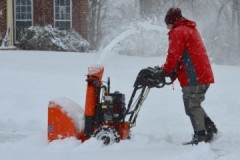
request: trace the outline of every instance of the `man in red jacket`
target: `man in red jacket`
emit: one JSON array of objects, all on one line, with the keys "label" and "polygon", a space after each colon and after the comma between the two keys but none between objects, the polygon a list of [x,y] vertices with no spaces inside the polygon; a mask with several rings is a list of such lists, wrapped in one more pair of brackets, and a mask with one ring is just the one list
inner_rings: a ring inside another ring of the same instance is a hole
[{"label": "man in red jacket", "polygon": [[192,141],[186,144],[196,144],[196,145],[200,142],[211,142],[214,133],[217,133],[217,128],[213,122],[206,113],[200,104],[204,101],[206,92],[209,87],[211,83],[214,83],[214,78],[210,62],[204,45],[201,37],[196,27],[196,23],[183,17],[180,8],[170,8],[167,13],[165,18],[165,22],[169,30],[169,45],[168,52],[165,64],[161,68],[159,74],[156,76],[159,78],[171,75],[174,72],[179,81],[182,88],[184,105],[186,113],[190,118],[194,131],[194,135]]}]

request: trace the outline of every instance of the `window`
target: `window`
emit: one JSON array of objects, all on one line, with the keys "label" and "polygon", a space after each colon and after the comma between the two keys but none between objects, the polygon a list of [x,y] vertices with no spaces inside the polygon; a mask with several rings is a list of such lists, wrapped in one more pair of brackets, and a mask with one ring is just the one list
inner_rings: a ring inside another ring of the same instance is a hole
[{"label": "window", "polygon": [[33,20],[32,13],[32,0],[15,0],[15,24],[16,28],[15,33],[16,42],[17,42],[22,39],[21,38],[25,31],[28,27],[32,26],[32,18]]},{"label": "window", "polygon": [[70,29],[72,24],[71,11],[72,10],[71,5],[71,0],[55,0],[55,15],[54,13],[55,21],[55,27],[61,29]]}]

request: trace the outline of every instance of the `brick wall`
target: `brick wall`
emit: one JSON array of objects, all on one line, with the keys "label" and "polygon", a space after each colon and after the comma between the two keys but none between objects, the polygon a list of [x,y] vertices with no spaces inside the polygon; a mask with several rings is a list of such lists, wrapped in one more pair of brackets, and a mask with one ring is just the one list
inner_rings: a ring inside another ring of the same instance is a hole
[{"label": "brick wall", "polygon": [[88,4],[88,0],[72,0],[72,4],[73,14],[72,18],[73,20],[73,27],[83,38],[88,39],[88,31],[87,18]]},{"label": "brick wall", "polygon": [[43,26],[43,20],[44,22],[43,18],[42,13],[43,15],[43,5],[42,7],[43,3],[43,0],[34,0],[33,3],[33,25],[38,25]]},{"label": "brick wall", "polygon": [[[7,17],[7,11],[6,13],[7,9],[6,11],[7,5],[7,0],[0,0],[0,13],[1,11],[0,16],[0,43],[1,41],[1,40],[3,37],[4,36],[5,36],[7,25],[7,19],[6,21]],[[1,46],[1,43],[0,44]]]},{"label": "brick wall", "polygon": [[53,6],[54,8],[53,2],[54,4],[53,0],[34,0],[33,3],[33,11],[34,15],[33,16],[34,20],[33,21],[34,25],[37,25],[44,26],[49,24],[53,26],[54,20],[54,12],[53,14],[54,9]]},{"label": "brick wall", "polygon": [[45,13],[44,17],[45,15],[45,20],[44,24],[46,25],[47,24],[51,24],[53,27],[54,23],[54,0],[46,0],[44,5],[45,7],[44,15]]}]

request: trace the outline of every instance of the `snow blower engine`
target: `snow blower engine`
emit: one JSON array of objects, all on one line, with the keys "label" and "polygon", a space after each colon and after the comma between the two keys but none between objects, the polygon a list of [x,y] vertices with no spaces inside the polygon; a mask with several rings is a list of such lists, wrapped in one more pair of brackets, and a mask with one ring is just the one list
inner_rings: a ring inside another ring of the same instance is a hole
[{"label": "snow blower engine", "polygon": [[[71,100],[64,98],[50,101],[48,109],[48,137],[49,141],[66,138],[67,137],[75,137],[80,140],[84,141],[92,137],[94,137],[102,141],[106,145],[130,138],[130,129],[135,126],[139,111],[151,88],[155,87],[160,88],[167,84],[171,84],[173,82],[166,82],[165,78],[156,80],[154,76],[158,70],[150,67],[141,70],[136,79],[134,85],[134,89],[127,106],[125,102],[125,95],[117,91],[110,93],[110,78],[105,82],[101,80],[103,75],[104,69],[102,65],[95,66],[89,67],[87,78],[87,88],[85,106],[85,110]],[[138,94],[137,98],[134,97]]]}]

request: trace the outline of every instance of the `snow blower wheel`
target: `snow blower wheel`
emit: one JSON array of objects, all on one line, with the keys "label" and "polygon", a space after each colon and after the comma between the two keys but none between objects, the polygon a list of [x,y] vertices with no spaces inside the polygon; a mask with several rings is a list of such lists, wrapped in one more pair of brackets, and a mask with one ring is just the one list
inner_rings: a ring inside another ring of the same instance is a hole
[{"label": "snow blower wheel", "polygon": [[103,144],[106,145],[112,144],[116,142],[117,144],[120,140],[120,136],[118,132],[117,133],[116,129],[113,128],[108,126],[103,126],[101,127],[100,127],[94,132],[93,137],[96,137],[97,140],[103,141]]}]

